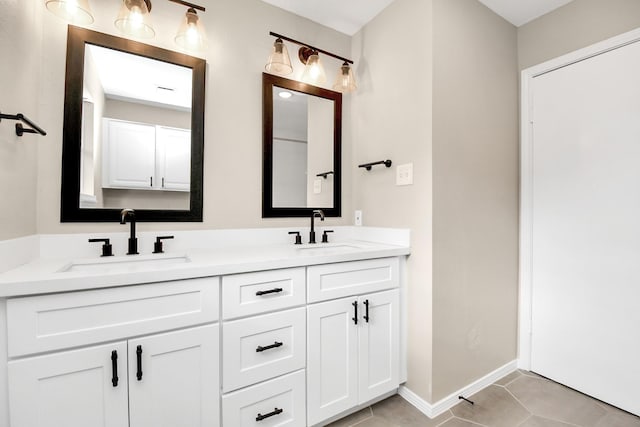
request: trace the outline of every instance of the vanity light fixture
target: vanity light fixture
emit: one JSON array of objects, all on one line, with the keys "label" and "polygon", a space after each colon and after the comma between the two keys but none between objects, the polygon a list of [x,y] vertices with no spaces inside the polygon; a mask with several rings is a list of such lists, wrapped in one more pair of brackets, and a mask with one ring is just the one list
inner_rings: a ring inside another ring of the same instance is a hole
[{"label": "vanity light fixture", "polygon": [[[151,0],[121,0],[122,4],[114,24],[123,34],[136,38],[152,38],[156,35],[151,21],[150,14],[152,7]],[[182,5],[188,8],[175,37],[175,43],[186,51],[198,52],[204,50],[207,45],[206,33],[196,10],[204,12],[205,8],[201,6],[181,0],[168,0],[168,1]],[[45,0],[45,5],[48,10],[72,24],[79,25],[88,25],[93,23],[94,19],[89,4],[89,0]]]},{"label": "vanity light fixture", "polygon": [[152,5],[150,0],[122,0],[122,4],[118,16],[113,24],[123,33],[129,36],[139,38],[152,38],[156,35],[151,23],[150,14]]},{"label": "vanity light fixture", "polygon": [[87,25],[95,22],[89,5],[88,0],[45,0],[45,7],[54,14],[71,23],[77,25]]},{"label": "vanity light fixture", "polygon": [[349,93],[355,91],[357,87],[354,75],[351,66],[354,62],[351,60],[288,37],[270,31],[271,36],[276,37],[272,52],[265,67],[266,71],[274,74],[283,75],[289,75],[293,70],[287,49],[283,41],[284,40],[301,46],[298,53],[299,60],[305,65],[305,69],[303,73],[302,80],[308,83],[315,84],[323,84],[326,80],[326,74],[320,60],[320,53],[324,54],[343,61],[333,88],[338,91]]},{"label": "vanity light fixture", "polygon": [[198,15],[196,9],[205,12],[205,8],[194,4],[179,0],[168,0],[188,7],[187,11],[175,37],[176,44],[186,50],[191,51],[201,51],[205,49],[207,45],[206,33]]},{"label": "vanity light fixture", "polygon": [[268,72],[280,75],[285,75],[290,74],[293,70],[291,63],[289,54],[286,46],[281,38],[277,38],[274,43],[272,51],[268,59],[265,69]]}]

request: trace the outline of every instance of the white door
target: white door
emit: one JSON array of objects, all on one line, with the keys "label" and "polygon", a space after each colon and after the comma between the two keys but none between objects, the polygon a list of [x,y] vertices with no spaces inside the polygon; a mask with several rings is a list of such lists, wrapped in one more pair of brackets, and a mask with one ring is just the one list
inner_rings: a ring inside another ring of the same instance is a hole
[{"label": "white door", "polygon": [[361,404],[397,388],[399,383],[399,290],[393,290],[385,292],[367,295],[359,298],[360,305],[363,309],[361,320],[362,324],[359,329],[359,403]]},{"label": "white door", "polygon": [[128,427],[127,362],[127,347],[125,342],[117,343],[35,357],[9,362],[8,367],[8,383],[10,403],[10,418],[12,427]]},{"label": "white door", "polygon": [[188,130],[169,128],[158,126],[156,132],[158,155],[158,165],[157,176],[160,181],[158,184],[162,189],[173,190],[190,191],[191,143],[191,132]]},{"label": "white door", "polygon": [[103,173],[103,187],[131,188],[148,189],[159,184],[152,182],[155,174],[155,126],[105,119],[104,124],[105,129]]},{"label": "white door", "polygon": [[533,91],[532,308],[531,366],[533,371],[633,413],[640,414],[640,400],[637,389],[640,379],[640,254],[640,78],[640,43],[635,43],[533,78]]},{"label": "white door", "polygon": [[201,427],[213,427],[219,425],[219,354],[218,341],[219,333],[218,324],[169,333],[161,334],[129,341],[129,365],[130,427],[174,427],[178,426]]},{"label": "white door", "polygon": [[308,306],[307,363],[307,425],[313,425],[328,418],[357,405],[358,401],[358,376],[357,339],[358,327],[353,319],[355,315],[355,308],[352,304],[357,303],[358,297],[340,299]]}]

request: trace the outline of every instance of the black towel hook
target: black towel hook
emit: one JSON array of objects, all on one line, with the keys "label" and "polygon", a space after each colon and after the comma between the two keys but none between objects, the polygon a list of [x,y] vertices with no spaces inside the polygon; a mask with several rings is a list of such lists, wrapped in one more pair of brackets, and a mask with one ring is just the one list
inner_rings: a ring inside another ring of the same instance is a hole
[{"label": "black towel hook", "polygon": [[25,133],[36,133],[45,136],[46,132],[41,128],[34,123],[21,113],[15,114],[17,115],[4,114],[0,112],[0,121],[3,119],[14,120],[23,122],[31,128],[26,128],[20,123],[16,123],[15,126],[16,135],[21,137]]}]

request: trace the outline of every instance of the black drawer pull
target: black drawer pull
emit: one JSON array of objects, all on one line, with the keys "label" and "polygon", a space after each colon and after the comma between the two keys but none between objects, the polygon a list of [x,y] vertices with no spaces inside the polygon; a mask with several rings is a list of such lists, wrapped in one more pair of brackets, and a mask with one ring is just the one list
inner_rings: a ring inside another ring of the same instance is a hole
[{"label": "black drawer pull", "polygon": [[281,288],[274,288],[274,289],[263,291],[258,291],[256,292],[256,296],[260,296],[275,293],[279,293],[283,291],[283,289]]},{"label": "black drawer pull", "polygon": [[117,361],[118,357],[117,352],[116,350],[113,350],[111,354],[112,368],[112,383],[113,387],[117,387],[119,378],[118,379],[117,370]]},{"label": "black drawer pull", "polygon": [[141,381],[143,376],[142,365],[142,346],[138,344],[136,352],[137,358],[137,381]]},{"label": "black drawer pull", "polygon": [[351,319],[353,320],[355,325],[359,324],[358,323],[358,302],[356,301],[352,303],[352,305],[354,308],[354,317]]},{"label": "black drawer pull", "polygon": [[259,413],[256,418],[256,421],[261,421],[270,417],[281,414],[283,411],[283,409],[275,408],[274,411],[263,415]]},{"label": "black drawer pull", "polygon": [[368,299],[364,301],[365,309],[365,315],[363,316],[366,322],[369,323],[369,301]]},{"label": "black drawer pull", "polygon": [[256,348],[256,352],[263,352],[263,351],[275,348],[281,347],[284,344],[281,342],[277,342],[277,340],[274,344],[267,346],[259,346]]}]

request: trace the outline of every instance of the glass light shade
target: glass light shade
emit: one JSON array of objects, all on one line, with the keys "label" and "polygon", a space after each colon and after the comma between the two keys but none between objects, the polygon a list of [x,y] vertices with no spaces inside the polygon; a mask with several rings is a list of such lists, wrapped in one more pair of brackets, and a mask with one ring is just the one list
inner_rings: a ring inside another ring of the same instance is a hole
[{"label": "glass light shade", "polygon": [[291,64],[289,53],[282,39],[278,38],[274,43],[273,48],[265,68],[266,71],[272,73],[280,75],[287,75],[293,72],[293,68]]},{"label": "glass light shade", "polygon": [[337,75],[336,81],[333,87],[335,91],[339,91],[345,93],[349,93],[353,92],[357,89],[357,85],[353,73],[353,71],[349,63],[345,62],[340,68]]},{"label": "glass light shade", "polygon": [[315,52],[308,57],[305,69],[302,76],[302,80],[307,83],[314,84],[321,84],[326,82],[326,74],[321,62],[320,63],[320,58],[317,52]]},{"label": "glass light shade", "polygon": [[201,51],[205,49],[207,45],[206,32],[197,14],[195,9],[189,7],[175,37],[176,44],[182,48],[189,51]]},{"label": "glass light shade", "polygon": [[123,33],[130,36],[138,38],[152,38],[155,36],[155,32],[152,26],[148,7],[144,0],[123,0],[118,16],[114,23],[116,27]]},{"label": "glass light shade", "polygon": [[73,24],[80,25],[87,25],[95,22],[89,5],[88,0],[45,0],[45,4],[47,9],[57,16]]}]

